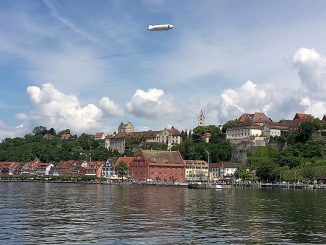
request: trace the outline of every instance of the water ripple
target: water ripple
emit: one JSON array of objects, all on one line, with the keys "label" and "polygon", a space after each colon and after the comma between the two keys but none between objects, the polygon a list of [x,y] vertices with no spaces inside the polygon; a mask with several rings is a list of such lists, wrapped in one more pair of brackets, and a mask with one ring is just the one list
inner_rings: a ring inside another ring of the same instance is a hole
[{"label": "water ripple", "polygon": [[142,186],[120,186],[73,184],[35,183],[0,183],[0,244],[7,244],[251,244],[287,244],[310,243],[326,243],[325,196],[323,192],[260,190],[192,190],[185,188]]}]

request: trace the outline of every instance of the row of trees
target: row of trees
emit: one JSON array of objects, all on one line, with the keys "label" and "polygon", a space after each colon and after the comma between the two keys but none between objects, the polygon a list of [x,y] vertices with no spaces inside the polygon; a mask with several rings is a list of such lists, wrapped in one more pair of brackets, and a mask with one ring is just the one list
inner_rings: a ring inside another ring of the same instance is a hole
[{"label": "row of trees", "polygon": [[[231,144],[225,141],[225,137],[219,127],[212,125],[207,126],[199,126],[193,129],[193,131],[188,136],[184,138],[182,143],[180,145],[176,145],[171,149],[175,150],[179,150],[181,154],[185,160],[191,159],[196,160],[208,160],[208,152],[210,155],[210,162],[228,161],[231,159],[232,153],[232,148]],[[210,133],[210,139],[208,143],[205,143],[203,137],[206,133]]]},{"label": "row of trees", "polygon": [[58,162],[62,160],[69,160],[73,159],[78,160],[106,160],[110,157],[119,156],[118,151],[110,151],[106,148],[103,140],[95,140],[92,135],[82,134],[78,137],[75,134],[68,139],[61,139],[61,136],[71,132],[69,130],[65,130],[58,133],[53,129],[47,130],[44,126],[39,126],[34,128],[33,132],[21,138],[19,137],[13,139],[9,138],[4,139],[0,146],[0,161],[8,161],[27,162],[32,161],[36,158],[43,162]]},{"label": "row of trees", "polygon": [[277,149],[270,146],[254,148],[249,154],[250,167],[249,171],[245,168],[238,170],[237,175],[243,179],[248,179],[254,180],[255,176],[259,180],[269,182],[288,181],[297,182],[295,181],[312,180],[318,176],[326,174],[326,142],[322,139],[313,139],[312,134],[326,128],[318,119],[301,123],[297,132],[293,132],[283,136],[277,137],[272,140],[272,145],[278,145],[282,148]]}]

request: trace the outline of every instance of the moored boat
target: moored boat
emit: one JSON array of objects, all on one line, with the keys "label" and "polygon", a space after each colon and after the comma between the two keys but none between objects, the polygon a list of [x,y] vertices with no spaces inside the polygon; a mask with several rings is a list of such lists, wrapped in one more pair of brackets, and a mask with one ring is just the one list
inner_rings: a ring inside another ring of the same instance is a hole
[{"label": "moored boat", "polygon": [[198,182],[188,183],[188,188],[195,189],[228,189],[232,188],[232,184],[224,183],[214,183]]}]

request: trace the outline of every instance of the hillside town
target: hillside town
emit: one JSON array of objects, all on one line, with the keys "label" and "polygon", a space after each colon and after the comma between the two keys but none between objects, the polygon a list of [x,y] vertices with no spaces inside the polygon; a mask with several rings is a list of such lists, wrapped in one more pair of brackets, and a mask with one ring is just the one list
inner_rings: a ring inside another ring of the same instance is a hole
[{"label": "hillside town", "polygon": [[[27,176],[31,179],[36,179],[40,177],[50,179],[60,178],[60,176],[79,178],[100,179],[111,183],[118,182],[124,179],[133,182],[168,183],[184,183],[197,181],[228,182],[235,181],[236,172],[241,168],[249,169],[251,164],[248,160],[248,152],[254,148],[267,146],[273,139],[298,131],[301,123],[316,120],[313,116],[297,112],[292,120],[282,120],[275,122],[262,112],[244,113],[237,119],[229,122],[229,126],[225,128],[224,138],[232,145],[232,154],[231,161],[212,161],[210,157],[211,153],[205,150],[206,159],[185,159],[178,149],[172,148],[183,143],[180,131],[173,127],[157,131],[150,130],[137,132],[131,122],[119,124],[118,131],[106,136],[103,132],[98,132],[93,135],[95,140],[102,141],[107,149],[119,153],[120,157],[109,157],[105,160],[97,161],[92,160],[90,154],[80,153],[87,155],[85,160],[62,160],[56,163],[52,162],[43,163],[38,159],[28,162],[0,162],[0,171],[2,176]],[[198,127],[204,129],[202,135],[202,144],[209,144],[211,137],[211,133],[205,131],[205,117],[202,110],[198,117]],[[159,144],[165,148],[158,150],[141,148],[146,143]],[[313,133],[313,138],[317,140],[324,140],[323,129]],[[72,136],[65,131],[61,136],[61,140],[68,140]],[[131,141],[137,142],[132,149],[127,149],[127,144]],[[44,135],[45,139],[52,140],[51,132],[47,131]],[[133,156],[122,155],[128,150],[134,152]],[[326,115],[319,121],[326,126]],[[119,169],[122,165],[126,166],[123,170]]]}]

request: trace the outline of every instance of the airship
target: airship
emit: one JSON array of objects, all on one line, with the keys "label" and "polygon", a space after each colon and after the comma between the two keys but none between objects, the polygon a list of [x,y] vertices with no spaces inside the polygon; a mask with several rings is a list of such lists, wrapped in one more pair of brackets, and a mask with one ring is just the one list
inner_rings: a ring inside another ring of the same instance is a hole
[{"label": "airship", "polygon": [[152,31],[159,31],[163,30],[165,31],[170,30],[175,27],[171,24],[159,24],[157,25],[149,25],[147,28],[147,30]]}]

